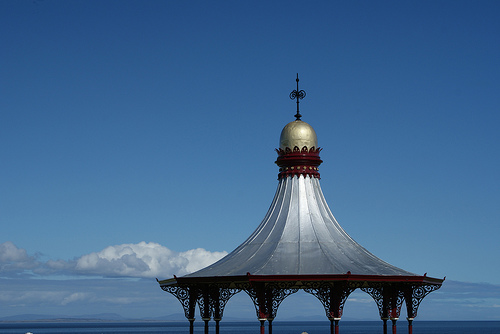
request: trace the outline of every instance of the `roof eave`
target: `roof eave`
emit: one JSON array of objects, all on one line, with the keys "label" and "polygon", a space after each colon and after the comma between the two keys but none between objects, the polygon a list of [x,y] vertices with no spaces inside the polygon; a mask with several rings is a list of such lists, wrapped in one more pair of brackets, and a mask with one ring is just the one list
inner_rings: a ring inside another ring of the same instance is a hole
[{"label": "roof eave", "polygon": [[383,283],[410,283],[428,285],[441,285],[445,279],[436,278],[425,276],[381,275],[357,275],[349,274],[318,274],[286,275],[253,275],[249,274],[245,275],[233,276],[189,277],[177,277],[165,280],[159,281],[160,286],[185,285],[219,283],[232,283],[255,282],[308,282],[316,281],[333,282],[365,282],[370,283],[374,282]]}]

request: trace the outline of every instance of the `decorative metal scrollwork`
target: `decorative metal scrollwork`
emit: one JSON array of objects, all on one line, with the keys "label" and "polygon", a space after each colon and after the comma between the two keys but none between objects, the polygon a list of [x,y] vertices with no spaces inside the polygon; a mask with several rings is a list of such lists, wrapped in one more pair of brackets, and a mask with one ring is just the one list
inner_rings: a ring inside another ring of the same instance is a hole
[{"label": "decorative metal scrollwork", "polygon": [[298,90],[294,90],[289,94],[290,99],[302,99],[306,96],[306,92],[304,90],[296,91]]},{"label": "decorative metal scrollwork", "polygon": [[223,313],[226,305],[230,298],[241,291],[241,289],[234,288],[220,287],[213,287],[211,294],[211,301],[212,305],[211,306],[213,314],[214,319],[222,319]]},{"label": "decorative metal scrollwork", "polygon": [[379,314],[382,319],[391,317],[392,318],[399,318],[401,307],[404,299],[404,291],[402,291],[400,287],[397,287],[389,285],[385,285],[380,287],[375,287],[361,288],[361,290],[369,294],[373,298],[377,305],[379,312]]},{"label": "decorative metal scrollwork", "polygon": [[426,296],[430,293],[439,289],[442,285],[411,285],[413,286],[408,286],[405,292],[406,305],[408,314],[408,318],[415,318],[417,315],[418,308],[422,300]]},{"label": "decorative metal scrollwork", "polygon": [[304,291],[315,296],[322,304],[325,310],[326,315],[329,319],[342,317],[344,304],[348,297],[357,287],[347,285],[344,283],[340,283],[308,282]]},{"label": "decorative metal scrollwork", "polygon": [[280,283],[275,283],[267,287],[271,289],[272,299],[272,310],[270,319],[276,317],[279,306],[284,299],[290,295],[296,293],[298,290],[298,288],[293,288],[289,287],[295,283],[282,282],[278,282]]},{"label": "decorative metal scrollwork", "polygon": [[191,287],[167,286],[161,286],[161,289],[171,294],[178,299],[182,306],[184,310],[185,316],[188,319],[194,319],[194,316],[196,301],[198,298],[198,293],[199,293],[198,289]]},{"label": "decorative metal scrollwork", "polygon": [[201,317],[205,319],[210,319],[212,315],[211,300],[211,293],[210,288],[208,285],[200,288],[200,292],[199,292],[197,300]]},{"label": "decorative metal scrollwork", "polygon": [[299,84],[298,86],[299,81],[298,72],[297,74],[296,82],[297,84],[297,89],[292,91],[289,96],[292,100],[296,99],[297,107],[297,112],[295,116],[297,120],[300,120],[301,116],[301,115],[299,112],[299,100],[304,98],[306,96],[306,92],[303,90],[299,90]]},{"label": "decorative metal scrollwork", "polygon": [[230,298],[241,291],[241,289],[235,288],[228,288],[226,284],[208,284],[210,285],[200,286],[197,301],[200,310],[200,314],[203,318],[207,319],[212,317],[216,320],[221,320],[223,315],[224,308]]},{"label": "decorative metal scrollwork", "polygon": [[383,303],[383,299],[381,291],[381,289],[377,288],[370,287],[368,288],[361,288],[361,290],[365,292],[371,296],[377,305],[379,312],[381,318],[385,318],[387,317],[387,313],[383,313],[387,310],[384,307]]},{"label": "decorative metal scrollwork", "polygon": [[297,292],[298,288],[293,287],[294,282],[275,282],[271,283],[254,284],[254,285],[245,289],[245,291],[253,301],[256,311],[257,317],[260,318],[274,319],[276,317],[279,306],[284,299],[290,295]]}]

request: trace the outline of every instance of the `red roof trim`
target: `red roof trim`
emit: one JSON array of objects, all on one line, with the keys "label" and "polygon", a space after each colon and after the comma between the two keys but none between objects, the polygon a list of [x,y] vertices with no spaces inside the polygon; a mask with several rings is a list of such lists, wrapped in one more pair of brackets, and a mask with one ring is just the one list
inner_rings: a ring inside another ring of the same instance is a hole
[{"label": "red roof trim", "polygon": [[414,283],[440,285],[443,283],[444,279],[435,278],[426,276],[415,276],[383,275],[362,275],[350,274],[324,275],[320,274],[316,275],[312,274],[308,275],[252,275],[248,273],[247,275],[233,276],[192,277],[178,277],[174,279],[159,281],[160,285],[193,284],[207,284],[221,282],[261,282],[306,281],[352,281],[390,283]]},{"label": "red roof trim", "polygon": [[322,161],[319,156],[320,148],[313,147],[309,149],[305,146],[301,149],[296,146],[292,151],[288,146],[285,150],[281,149],[277,149],[278,157],[275,163],[280,167],[280,172],[277,179],[285,178],[289,176],[301,175],[305,176],[308,175],[311,177],[320,178],[318,166],[322,163]]},{"label": "red roof trim", "polygon": [[442,283],[445,279],[441,279],[424,276],[377,275],[359,275],[347,273],[349,274],[329,275],[248,275],[249,281],[292,281],[296,280],[311,281],[356,281],[379,282],[407,282],[430,283]]}]

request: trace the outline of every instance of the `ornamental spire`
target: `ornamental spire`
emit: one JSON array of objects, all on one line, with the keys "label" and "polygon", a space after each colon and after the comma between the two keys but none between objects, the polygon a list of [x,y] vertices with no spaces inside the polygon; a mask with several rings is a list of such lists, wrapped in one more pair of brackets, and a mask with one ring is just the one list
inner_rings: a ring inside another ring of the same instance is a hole
[{"label": "ornamental spire", "polygon": [[299,99],[303,99],[306,95],[306,92],[303,90],[299,90],[299,81],[298,72],[297,75],[296,81],[297,85],[297,89],[292,91],[289,96],[291,100],[296,99],[297,107],[297,112],[295,116],[296,118],[296,120],[300,120],[301,116],[302,116],[299,111]]}]

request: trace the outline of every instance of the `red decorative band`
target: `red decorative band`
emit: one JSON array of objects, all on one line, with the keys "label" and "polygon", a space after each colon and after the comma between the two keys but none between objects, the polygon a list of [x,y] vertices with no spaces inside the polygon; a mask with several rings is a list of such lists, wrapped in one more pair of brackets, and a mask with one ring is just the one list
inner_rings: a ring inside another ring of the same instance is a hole
[{"label": "red decorative band", "polygon": [[285,178],[289,176],[300,175],[304,176],[308,175],[311,177],[320,178],[318,166],[322,163],[322,161],[319,156],[320,148],[311,147],[309,150],[305,145],[301,150],[296,145],[292,151],[288,146],[285,150],[281,149],[277,149],[278,157],[276,163],[280,168],[278,176],[278,179]]}]

